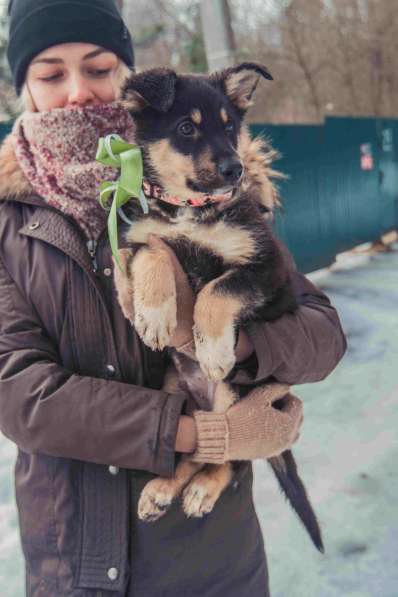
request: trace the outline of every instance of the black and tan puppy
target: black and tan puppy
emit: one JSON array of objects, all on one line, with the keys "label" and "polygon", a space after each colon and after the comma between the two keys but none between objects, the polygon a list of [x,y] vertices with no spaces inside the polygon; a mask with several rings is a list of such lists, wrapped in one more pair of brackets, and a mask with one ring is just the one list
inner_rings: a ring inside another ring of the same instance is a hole
[{"label": "black and tan puppy", "polygon": [[[142,148],[144,163],[144,189],[149,205],[149,215],[144,215],[136,201],[132,201],[124,208],[125,214],[134,224],[124,229],[124,236],[136,253],[134,259],[126,259],[126,276],[115,276],[122,307],[144,342],[154,350],[166,347],[176,326],[176,292],[173,272],[165,261],[155,257],[145,245],[149,234],[158,235],[173,249],[187,274],[196,296],[194,315],[194,334],[196,357],[205,376],[218,386],[211,397],[215,411],[225,411],[237,397],[223,381],[235,364],[236,333],[240,325],[257,318],[271,320],[296,308],[288,271],[281,249],[264,216],[276,204],[275,192],[268,175],[270,154],[263,153],[259,142],[251,141],[242,123],[260,78],[272,79],[265,67],[251,63],[245,63],[210,76],[177,75],[173,70],[155,69],[133,75],[124,86],[123,102],[134,118],[136,126],[136,143]],[[142,519],[153,520],[161,516],[184,487],[183,506],[188,516],[201,516],[212,509],[221,492],[231,480],[230,464],[203,467],[186,459],[178,465],[175,479],[154,479],[144,489],[139,506],[139,514]],[[271,463],[285,492],[319,546],[322,540],[290,452],[285,452],[285,458],[273,458]]]},{"label": "black and tan puppy", "polygon": [[[216,381],[224,379],[234,365],[235,330],[241,322],[257,317],[272,319],[295,307],[288,274],[277,242],[265,222],[258,201],[242,188],[244,172],[239,153],[242,117],[249,104],[259,77],[271,78],[265,68],[257,65],[247,64],[210,77],[178,76],[171,70],[152,70],[132,77],[125,90],[125,104],[134,115],[136,126],[136,141],[143,151],[146,185],[150,208],[150,215],[143,218],[138,206],[131,205],[127,214],[135,223],[127,237],[130,243],[145,243],[149,232],[164,238],[176,253],[189,277],[197,296],[194,333],[197,359],[207,376]],[[135,313],[135,324],[144,342],[153,348],[164,348],[175,325],[175,306],[171,298],[157,311]]]}]

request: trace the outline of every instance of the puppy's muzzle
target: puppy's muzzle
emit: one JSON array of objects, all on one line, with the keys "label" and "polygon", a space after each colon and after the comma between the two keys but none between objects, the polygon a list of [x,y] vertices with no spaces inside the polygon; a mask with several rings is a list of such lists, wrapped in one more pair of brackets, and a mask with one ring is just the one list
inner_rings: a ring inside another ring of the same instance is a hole
[{"label": "puppy's muzzle", "polygon": [[242,165],[240,161],[234,158],[226,158],[219,161],[218,168],[219,174],[223,177],[227,185],[235,186],[240,179],[242,175],[243,169]]}]

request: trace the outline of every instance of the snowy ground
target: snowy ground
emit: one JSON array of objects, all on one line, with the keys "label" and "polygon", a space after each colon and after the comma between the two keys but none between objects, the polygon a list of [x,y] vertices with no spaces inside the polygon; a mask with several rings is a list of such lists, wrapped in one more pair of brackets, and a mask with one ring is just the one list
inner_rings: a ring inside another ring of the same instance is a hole
[{"label": "snowy ground", "polygon": [[[266,463],[257,462],[255,468],[255,498],[267,548],[273,597],[398,597],[398,467],[395,460],[398,456],[398,244],[394,253],[367,255],[350,254],[337,263],[331,271],[312,274],[313,281],[325,290],[338,310],[349,340],[348,354],[334,373],[321,383],[296,387],[296,392],[305,402],[305,421],[299,444],[295,448],[296,459],[319,518],[323,531],[326,555],[321,555],[313,548],[301,526],[282,499]],[[11,443],[0,437],[0,593],[2,597],[23,597],[23,565],[20,553],[13,495],[12,470],[15,451]]]},{"label": "snowy ground", "polygon": [[255,499],[266,542],[271,580],[272,597],[398,597],[398,367],[398,245],[396,253],[346,256],[329,272],[320,272],[310,276],[329,296],[337,308],[349,341],[348,353],[340,365],[325,381],[313,385],[297,386],[295,390],[305,403],[305,421],[300,441],[294,451],[303,477],[322,526],[326,553],[322,556],[312,546],[299,523],[279,495],[266,463],[256,462]]}]

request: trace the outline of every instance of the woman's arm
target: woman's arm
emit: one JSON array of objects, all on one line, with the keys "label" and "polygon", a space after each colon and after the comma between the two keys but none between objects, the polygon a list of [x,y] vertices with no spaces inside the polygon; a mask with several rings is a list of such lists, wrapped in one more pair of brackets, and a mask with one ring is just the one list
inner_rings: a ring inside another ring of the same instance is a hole
[{"label": "woman's arm", "polygon": [[[249,392],[243,400],[234,405],[225,413],[198,411],[194,412],[195,422],[186,433],[186,441],[195,442],[195,459],[202,462],[221,462],[231,459],[244,459],[267,458],[290,448],[296,439],[302,422],[302,411],[298,400],[291,404],[291,413],[281,413],[269,407],[267,400],[270,385],[263,383],[273,379],[284,384],[297,384],[322,380],[335,368],[346,350],[346,342],[337,313],[326,296],[301,274],[293,272],[293,283],[299,307],[295,314],[286,314],[272,322],[257,322],[247,326],[246,332],[256,351],[237,367],[228,378],[230,382],[243,385],[262,384]],[[242,344],[249,353],[251,343],[243,336]]]},{"label": "woman's arm", "polygon": [[0,430],[24,451],[30,453],[39,453],[129,468],[148,470],[160,475],[169,476],[173,474],[175,465],[175,445],[180,415],[186,394],[171,394],[119,382],[77,375],[61,366],[56,347],[46,335],[28,302],[19,290],[0,261]]},{"label": "woman's arm", "polygon": [[320,381],[330,374],[344,355],[347,345],[338,315],[325,294],[318,289],[303,275],[293,271],[292,276],[294,290],[299,306],[295,314],[285,314],[273,322],[254,322],[246,326],[245,330],[256,352],[245,363],[244,368],[235,375],[233,381],[237,383],[248,384],[261,382],[271,377],[281,383],[298,384]]}]

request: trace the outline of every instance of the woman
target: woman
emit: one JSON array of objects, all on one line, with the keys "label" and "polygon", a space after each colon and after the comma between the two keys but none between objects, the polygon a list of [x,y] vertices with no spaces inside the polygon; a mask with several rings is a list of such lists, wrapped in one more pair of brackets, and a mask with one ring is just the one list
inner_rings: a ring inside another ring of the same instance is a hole
[{"label": "woman", "polygon": [[[112,0],[13,0],[8,55],[16,87],[27,109],[3,144],[0,159],[0,431],[17,444],[16,493],[23,550],[26,561],[26,592],[31,597],[141,596],[262,597],[269,595],[267,570],[262,537],[252,501],[252,467],[243,467],[219,500],[211,514],[203,519],[186,519],[178,503],[155,524],[143,523],[136,518],[137,502],[144,484],[155,475],[172,476],[178,452],[193,452],[197,446],[195,422],[183,414],[188,398],[182,390],[172,395],[161,390],[168,355],[147,350],[121,313],[112,281],[112,261],[105,230],[106,216],[97,202],[98,182],[115,174],[93,161],[98,138],[113,131],[132,141],[133,128],[129,115],[114,104],[124,75],[133,62],[131,39]],[[317,381],[325,377],[343,356],[345,343],[336,312],[325,297],[302,276],[295,274],[295,285],[300,306],[298,312],[271,323],[259,323],[240,331],[236,352],[242,367],[234,379],[248,385],[269,379],[286,384]],[[252,457],[263,457],[289,447],[297,437],[302,415],[297,401],[291,400],[286,414],[289,430],[282,435],[278,430],[278,418],[264,396],[255,421],[251,421],[246,400],[229,410],[226,424],[233,429],[259,432],[262,439]],[[183,345],[190,336],[191,300],[186,300],[184,313],[179,313],[175,346]],[[185,276],[174,259],[179,294],[189,294]],[[239,460],[239,440],[231,434],[235,458]],[[265,438],[260,433],[272,423],[276,434]]]}]

